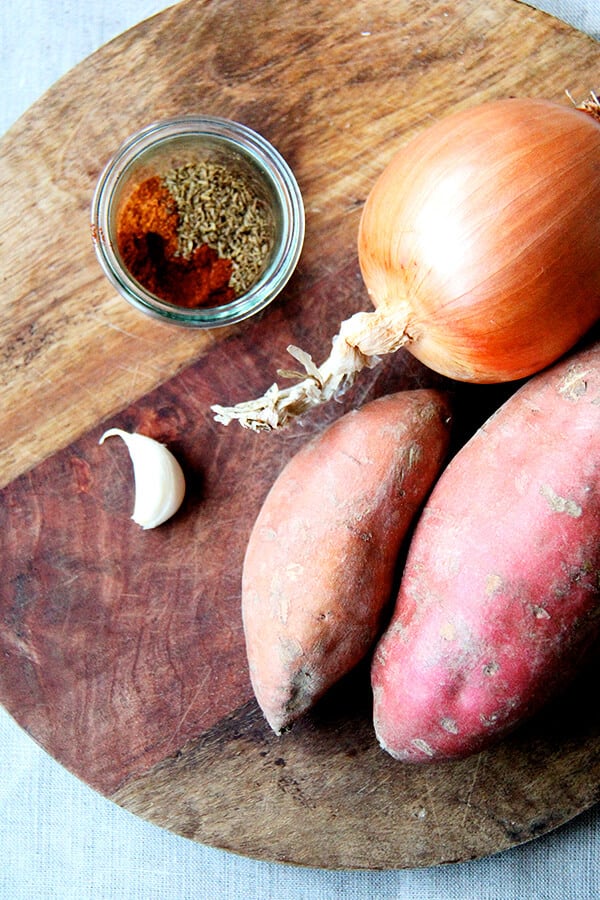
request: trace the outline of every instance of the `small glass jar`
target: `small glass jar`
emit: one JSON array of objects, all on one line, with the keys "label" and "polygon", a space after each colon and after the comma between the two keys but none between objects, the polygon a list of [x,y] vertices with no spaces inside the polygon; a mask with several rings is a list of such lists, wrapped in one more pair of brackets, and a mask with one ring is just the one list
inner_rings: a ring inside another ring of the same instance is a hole
[{"label": "small glass jar", "polygon": [[[132,136],[121,146],[100,177],[93,198],[91,216],[92,237],[98,259],[107,277],[120,294],[136,308],[163,321],[196,328],[210,328],[233,324],[257,313],[271,303],[287,283],[299,260],[304,238],[304,209],[299,187],[291,170],[283,158],[267,140],[246,126],[228,120],[205,116],[183,116],[150,125]],[[119,252],[117,237],[119,214],[133,189],[146,179],[156,175],[163,176],[175,167],[204,162],[231,167],[239,178],[246,180],[264,204],[269,216],[272,235],[271,245],[261,272],[255,282],[243,293],[230,302],[218,306],[184,307],[165,301],[148,290],[130,274]]]}]

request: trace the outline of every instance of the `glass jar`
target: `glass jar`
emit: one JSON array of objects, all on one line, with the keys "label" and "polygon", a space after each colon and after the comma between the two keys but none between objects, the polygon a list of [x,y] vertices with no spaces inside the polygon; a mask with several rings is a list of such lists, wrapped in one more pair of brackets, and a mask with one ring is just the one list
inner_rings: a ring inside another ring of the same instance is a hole
[{"label": "glass jar", "polygon": [[[93,198],[91,216],[92,237],[98,259],[107,277],[120,294],[136,308],[163,321],[196,328],[209,328],[236,323],[263,310],[280,293],[292,274],[299,259],[304,238],[304,208],[299,188],[291,169],[275,148],[260,135],[244,125],[220,118],[204,116],[183,116],[150,125],[132,136],[123,144],[101,174]],[[221,305],[188,308],[163,300],[148,290],[129,272],[119,251],[116,232],[119,215],[130,194],[143,181],[156,175],[163,176],[179,166],[204,162],[229,168],[250,185],[267,210],[272,238],[262,270],[254,283],[232,301]]]}]

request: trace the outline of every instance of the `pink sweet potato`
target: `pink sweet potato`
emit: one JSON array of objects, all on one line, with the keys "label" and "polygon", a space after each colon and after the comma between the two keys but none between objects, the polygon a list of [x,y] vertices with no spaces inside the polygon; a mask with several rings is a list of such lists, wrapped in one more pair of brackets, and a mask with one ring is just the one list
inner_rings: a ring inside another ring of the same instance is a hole
[{"label": "pink sweet potato", "polygon": [[392,619],[375,652],[372,667],[375,731],[382,747],[399,760],[417,761],[464,756],[489,746],[548,701],[573,676],[598,637],[600,626],[600,342],[542,373],[518,390],[454,457],[438,481],[425,506],[411,542]]},{"label": "pink sweet potato", "polygon": [[334,682],[352,669],[366,654],[380,633],[383,608],[391,601],[394,573],[400,548],[414,516],[439,473],[447,451],[450,414],[444,396],[433,390],[415,390],[383,397],[345,415],[300,450],[284,468],[268,494],[249,539],[243,570],[242,610],[249,666],[254,691],[268,723],[278,733],[314,704]]}]

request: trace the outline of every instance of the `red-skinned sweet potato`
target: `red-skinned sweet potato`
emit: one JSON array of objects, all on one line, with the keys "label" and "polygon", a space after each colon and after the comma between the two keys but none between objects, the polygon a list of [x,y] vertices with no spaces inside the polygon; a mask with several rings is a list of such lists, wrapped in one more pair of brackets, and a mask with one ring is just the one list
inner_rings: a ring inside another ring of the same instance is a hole
[{"label": "red-skinned sweet potato", "polygon": [[542,373],[518,390],[454,457],[432,491],[413,535],[392,620],[375,651],[372,667],[375,730],[381,746],[399,760],[418,761],[465,756],[488,746],[537,710],[574,675],[600,630],[600,342]]},{"label": "red-skinned sweet potato", "polygon": [[449,410],[444,396],[433,390],[415,390],[383,397],[341,417],[295,455],[280,474],[266,498],[250,536],[243,568],[242,609],[249,667],[255,695],[270,726],[278,733],[315,703],[335,681],[351,670],[366,654],[380,633],[382,612],[391,598],[395,567],[403,539],[445,461],[449,434]]}]

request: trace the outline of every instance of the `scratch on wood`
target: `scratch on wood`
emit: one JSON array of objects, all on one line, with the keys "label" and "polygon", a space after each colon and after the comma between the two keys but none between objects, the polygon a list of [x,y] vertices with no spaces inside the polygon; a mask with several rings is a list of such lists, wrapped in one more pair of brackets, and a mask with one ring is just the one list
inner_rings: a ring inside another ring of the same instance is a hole
[{"label": "scratch on wood", "polygon": [[205,687],[208,681],[208,674],[206,673],[204,678],[197,686],[190,702],[184,711],[168,742],[165,746],[165,752],[167,755],[175,743],[191,710],[194,706],[198,697],[198,696]]},{"label": "scratch on wood", "polygon": [[481,752],[477,757],[472,779],[465,802],[465,808],[462,820],[461,826],[464,826],[470,811],[471,805],[471,800],[481,764],[482,758],[485,755]]},{"label": "scratch on wood", "polygon": [[373,794],[382,791],[392,780],[392,776],[390,775],[387,777],[383,777],[375,783],[366,783],[356,791],[356,794],[361,796]]},{"label": "scratch on wood", "polygon": [[[64,616],[61,631],[61,638],[65,640],[69,631],[71,615],[73,603],[73,597],[71,593],[69,593],[67,607]],[[80,573],[77,573],[62,583],[61,587],[65,587],[80,579]]]},{"label": "scratch on wood", "polygon": [[94,316],[95,319],[101,323],[103,327],[107,327],[115,331],[133,339],[138,341],[140,340],[140,336],[121,327],[109,320],[103,316]]},{"label": "scratch on wood", "polygon": [[29,372],[35,375],[36,379],[45,383],[50,386],[54,386],[54,379],[49,377],[46,370],[39,368],[34,365],[30,363],[28,369],[29,367]]},{"label": "scratch on wood", "polygon": [[429,781],[429,775],[425,781],[425,786],[428,798],[429,805],[432,813],[432,817],[435,828],[439,833],[441,830],[440,822],[438,818],[435,800]]}]

